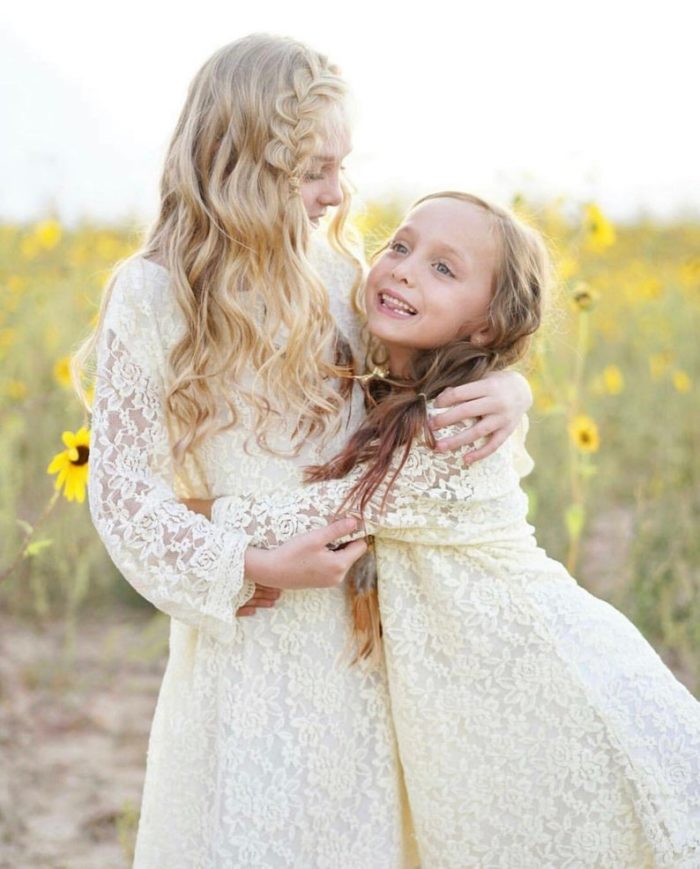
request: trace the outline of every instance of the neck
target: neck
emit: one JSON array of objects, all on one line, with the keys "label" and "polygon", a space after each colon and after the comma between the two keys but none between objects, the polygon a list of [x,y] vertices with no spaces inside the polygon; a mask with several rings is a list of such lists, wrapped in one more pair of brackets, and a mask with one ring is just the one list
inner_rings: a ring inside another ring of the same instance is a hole
[{"label": "neck", "polygon": [[396,347],[388,347],[388,365],[391,375],[401,378],[407,378],[410,373],[410,363],[415,352],[410,348]]}]

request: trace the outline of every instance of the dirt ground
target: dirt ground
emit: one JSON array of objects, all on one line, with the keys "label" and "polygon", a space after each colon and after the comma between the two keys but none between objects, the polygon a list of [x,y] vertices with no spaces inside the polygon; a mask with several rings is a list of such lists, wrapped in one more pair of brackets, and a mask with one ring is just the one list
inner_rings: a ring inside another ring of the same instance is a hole
[{"label": "dirt ground", "polygon": [[22,623],[0,612],[0,868],[11,869],[120,869],[131,865],[131,855],[144,775],[148,733],[165,662],[167,626],[165,618],[154,620],[149,614],[124,608],[96,618],[84,613],[71,645],[63,625],[36,626]]},{"label": "dirt ground", "polygon": [[[130,866],[144,775],[148,733],[165,662],[167,647],[167,618],[122,605],[100,615],[84,610],[72,638],[61,623],[42,626],[21,622],[0,611],[0,869],[123,869]],[[616,554],[606,548],[585,553],[592,562],[600,562],[598,587],[590,589],[603,596],[611,584],[608,575],[620,575],[615,569]],[[678,661],[667,661],[687,684],[688,675]],[[629,530],[623,521],[617,533],[622,544]]]}]

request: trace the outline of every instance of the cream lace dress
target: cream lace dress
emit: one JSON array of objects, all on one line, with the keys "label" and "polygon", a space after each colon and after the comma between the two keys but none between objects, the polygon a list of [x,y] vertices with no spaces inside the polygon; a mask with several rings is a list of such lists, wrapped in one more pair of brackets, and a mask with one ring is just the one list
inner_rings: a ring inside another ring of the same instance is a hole
[{"label": "cream lace dress", "polygon": [[[458,453],[442,454],[415,443],[382,512],[383,489],[376,494],[365,516],[368,531],[375,534],[380,600],[392,710],[423,869],[491,869],[634,869],[700,866],[700,705],[677,681],[631,623],[616,610],[582,590],[560,565],[538,548],[526,517],[527,504],[518,479],[532,467],[520,432],[509,439],[494,455],[468,469]],[[327,519],[343,502],[360,469],[346,478],[251,498],[223,498],[215,501],[212,520],[224,528],[243,526],[257,545],[272,546]]]},{"label": "cream lace dress", "polygon": [[[98,378],[92,424],[89,500],[94,524],[119,570],[145,598],[172,617],[169,657],[150,736],[147,771],[134,865],[143,869],[237,869],[244,867],[386,868],[412,866],[406,847],[403,789],[390,716],[385,674],[347,667],[346,654],[350,621],[343,589],[285,592],[274,609],[260,611],[253,618],[235,619],[235,609],[251,596],[253,585],[243,576],[243,555],[249,541],[246,532],[230,520],[225,530],[180,506],[176,497],[270,492],[299,483],[301,467],[333,453],[362,413],[361,399],[355,396],[342,432],[323,452],[313,443],[294,459],[261,452],[251,439],[248,409],[241,404],[243,424],[210,440],[189,472],[189,485],[173,475],[163,405],[169,352],[184,326],[171,293],[166,270],[137,257],[123,266],[109,303],[98,353]],[[347,295],[353,276],[344,262],[318,247],[318,268],[330,291],[332,311],[352,344],[358,338]],[[276,432],[276,446],[289,446],[288,433]]]}]

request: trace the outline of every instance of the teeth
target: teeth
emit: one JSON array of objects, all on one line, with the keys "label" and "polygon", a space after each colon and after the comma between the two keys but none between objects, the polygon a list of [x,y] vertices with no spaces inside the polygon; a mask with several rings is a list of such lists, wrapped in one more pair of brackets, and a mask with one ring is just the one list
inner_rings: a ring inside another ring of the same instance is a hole
[{"label": "teeth", "polygon": [[393,310],[413,315],[414,315],[418,312],[403,301],[384,293],[380,293],[380,300],[383,305]]}]

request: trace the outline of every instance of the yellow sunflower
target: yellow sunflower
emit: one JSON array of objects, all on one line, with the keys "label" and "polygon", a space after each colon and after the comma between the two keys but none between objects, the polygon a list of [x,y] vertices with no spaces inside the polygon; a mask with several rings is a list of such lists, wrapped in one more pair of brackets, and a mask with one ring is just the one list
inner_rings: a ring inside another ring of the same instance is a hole
[{"label": "yellow sunflower", "polygon": [[673,371],[672,377],[672,381],[675,389],[681,393],[686,393],[692,390],[692,381],[686,372],[680,369]]},{"label": "yellow sunflower", "polygon": [[70,356],[64,356],[56,361],[53,367],[53,375],[56,382],[61,386],[68,389],[72,388],[72,384],[70,368]]},{"label": "yellow sunflower", "polygon": [[614,226],[605,216],[597,204],[591,203],[586,206],[584,212],[584,227],[586,238],[586,246],[588,250],[599,253],[605,250],[614,244],[616,240],[616,234]]},{"label": "yellow sunflower", "polygon": [[54,219],[50,219],[41,222],[36,225],[34,235],[39,245],[46,250],[53,250],[59,243],[62,236],[62,228],[60,223]]},{"label": "yellow sunflower", "polygon": [[608,365],[603,371],[602,376],[603,382],[606,392],[610,395],[619,395],[624,389],[624,376],[618,366],[614,365]]},{"label": "yellow sunflower", "polygon": [[88,476],[88,466],[90,433],[87,428],[82,427],[76,432],[65,431],[62,435],[62,440],[67,449],[54,456],[47,470],[49,474],[58,474],[55,484],[57,490],[64,486],[64,497],[69,501],[76,500],[81,503],[85,501],[85,492]]},{"label": "yellow sunflower", "polygon": [[571,293],[571,298],[576,309],[580,311],[588,311],[595,305],[599,298],[598,292],[583,282],[578,282]]},{"label": "yellow sunflower", "polygon": [[585,415],[578,415],[574,417],[569,426],[569,434],[573,443],[578,450],[585,453],[591,453],[595,452],[599,449],[600,441],[598,429],[594,420]]}]

